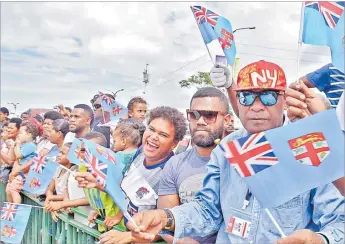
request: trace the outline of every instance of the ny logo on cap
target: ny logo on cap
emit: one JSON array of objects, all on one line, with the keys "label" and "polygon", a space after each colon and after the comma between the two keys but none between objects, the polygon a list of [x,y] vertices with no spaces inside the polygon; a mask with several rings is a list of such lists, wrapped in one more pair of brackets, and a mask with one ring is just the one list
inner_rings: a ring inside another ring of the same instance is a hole
[{"label": "ny logo on cap", "polygon": [[[253,83],[254,86],[261,86],[261,84],[266,83],[271,80],[270,85],[271,83],[270,87],[275,87],[277,80],[278,77],[277,70],[270,70],[264,69],[266,70],[261,70],[261,75],[257,72],[255,71],[251,73],[251,79]],[[273,74],[270,73],[273,71]]]}]

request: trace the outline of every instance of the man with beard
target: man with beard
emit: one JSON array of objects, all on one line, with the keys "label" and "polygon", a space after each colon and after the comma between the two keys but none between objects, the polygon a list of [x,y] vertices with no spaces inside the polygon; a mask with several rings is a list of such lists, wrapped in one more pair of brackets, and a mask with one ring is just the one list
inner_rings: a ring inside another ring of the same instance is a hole
[{"label": "man with beard", "polygon": [[[171,208],[191,201],[194,197],[195,193],[202,189],[202,183],[207,171],[206,166],[210,158],[211,152],[216,147],[215,140],[222,139],[224,129],[231,121],[231,116],[229,113],[229,105],[228,100],[224,94],[216,88],[212,87],[207,87],[199,90],[194,94],[191,100],[190,107],[187,111],[187,117],[189,124],[192,139],[194,146],[190,149],[182,153],[171,158],[167,163],[162,172],[159,190],[158,208]],[[214,243],[216,239],[216,233],[203,238],[194,238],[200,243]],[[173,236],[162,236],[168,242],[172,242]],[[193,242],[189,239],[185,240],[187,242]]]},{"label": "man with beard", "polygon": [[94,120],[94,115],[92,110],[88,105],[84,104],[79,104],[74,107],[74,108],[71,113],[69,120],[69,128],[70,132],[66,135],[64,143],[73,142],[74,138],[81,138],[85,136],[89,131],[90,133],[90,128]]}]

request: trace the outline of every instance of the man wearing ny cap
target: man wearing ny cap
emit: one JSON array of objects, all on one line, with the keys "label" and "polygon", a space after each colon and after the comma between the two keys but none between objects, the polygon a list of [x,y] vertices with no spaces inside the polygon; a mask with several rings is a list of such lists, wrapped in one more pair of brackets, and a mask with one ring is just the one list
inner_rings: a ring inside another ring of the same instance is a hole
[{"label": "man wearing ny cap", "polygon": [[[163,229],[174,231],[174,243],[185,237],[204,236],[218,231],[216,243],[271,243],[276,242],[280,244],[301,243],[315,244],[334,243],[344,243],[344,199],[331,183],[311,190],[294,198],[278,207],[269,209],[287,237],[282,239],[277,229],[255,198],[250,193],[244,181],[229,164],[222,149],[218,146],[213,151],[207,167],[207,174],[203,183],[203,189],[197,193],[193,202],[169,209],[141,212],[134,216],[134,219],[139,226],[139,230],[129,223],[128,227],[133,231],[133,235],[150,240],[152,233],[156,234]],[[245,129],[238,130],[225,138],[226,141],[240,138],[252,134],[279,127],[284,125],[284,92],[286,88],[286,80],[284,72],[278,65],[261,60],[261,61],[247,65],[239,73],[235,90],[239,117]]]}]

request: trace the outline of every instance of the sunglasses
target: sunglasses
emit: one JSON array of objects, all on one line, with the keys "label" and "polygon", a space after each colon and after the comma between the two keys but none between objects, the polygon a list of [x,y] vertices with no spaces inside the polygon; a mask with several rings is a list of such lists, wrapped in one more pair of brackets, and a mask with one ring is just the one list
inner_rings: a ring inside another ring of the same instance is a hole
[{"label": "sunglasses", "polygon": [[196,110],[191,110],[187,109],[186,114],[187,112],[187,119],[188,121],[195,120],[199,120],[202,116],[204,120],[207,124],[213,123],[216,121],[218,114],[225,114],[223,113],[218,111],[214,111]]},{"label": "sunglasses", "polygon": [[102,106],[99,104],[93,104],[94,109],[96,110],[101,108]]},{"label": "sunglasses", "polygon": [[258,96],[261,102],[264,106],[272,106],[276,104],[278,100],[278,96],[283,94],[283,92],[281,91],[277,91],[269,90],[267,91],[258,92],[250,91],[241,91],[237,92],[237,96],[240,104],[244,106],[251,106],[254,102]]}]

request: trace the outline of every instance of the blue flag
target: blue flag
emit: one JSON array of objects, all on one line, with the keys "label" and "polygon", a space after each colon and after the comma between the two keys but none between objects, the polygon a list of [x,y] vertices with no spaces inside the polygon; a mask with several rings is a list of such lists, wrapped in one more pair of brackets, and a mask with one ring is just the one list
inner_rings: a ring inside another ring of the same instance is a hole
[{"label": "blue flag", "polygon": [[113,99],[106,95],[100,92],[99,91],[99,95],[101,98],[104,121],[104,123],[109,123],[107,122],[113,121],[117,122],[120,118],[124,118],[128,113],[128,109],[124,106],[117,102]]},{"label": "blue flag", "polygon": [[201,6],[191,6],[191,9],[199,27],[202,36],[205,43],[206,44],[218,39],[219,42],[227,59],[229,65],[233,65],[235,60],[236,52],[236,48],[231,23],[225,18]]},{"label": "blue flag", "polygon": [[337,68],[344,73],[344,8],[345,2],[306,2],[304,9],[304,15],[303,32],[302,39],[303,43],[315,45],[322,45],[329,46],[331,50],[332,60],[333,65]]},{"label": "blue flag", "polygon": [[73,142],[68,153],[68,160],[72,163],[76,165],[80,165],[82,156],[80,149],[81,149],[81,140],[80,140],[76,138],[73,141]]},{"label": "blue flag", "polygon": [[36,156],[33,160],[32,164],[30,168],[29,172],[22,189],[32,194],[36,194],[40,195],[45,193],[49,185],[59,166],[59,164],[50,160],[49,160],[44,156]]},{"label": "blue flag", "polygon": [[259,133],[235,140],[227,142],[222,142],[222,146],[225,151],[225,155],[231,165],[244,180],[250,190],[260,203],[263,208],[267,208],[276,207],[290,200],[296,196],[321,185],[327,184],[344,176],[344,135],[340,128],[335,110],[329,110],[309,117],[282,127]]},{"label": "blue flag", "polygon": [[[85,151],[84,162],[86,167],[90,173],[92,173],[99,183],[104,187],[104,191],[108,194],[121,210],[124,215],[127,216],[127,204],[125,195],[121,188],[121,182],[123,178],[123,169],[125,168],[124,155],[120,153],[109,152],[110,150],[83,139],[83,142],[85,146]],[[109,155],[106,154],[109,153]]]},{"label": "blue flag", "polygon": [[1,232],[0,241],[7,243],[21,243],[31,212],[31,206],[24,205],[11,203],[7,203],[5,202],[1,210],[1,221],[0,228]]}]

